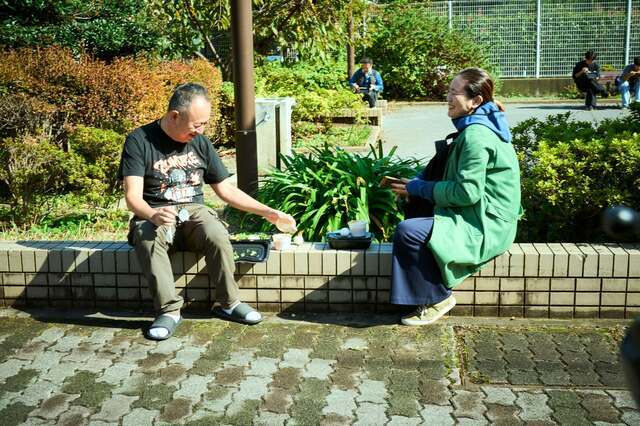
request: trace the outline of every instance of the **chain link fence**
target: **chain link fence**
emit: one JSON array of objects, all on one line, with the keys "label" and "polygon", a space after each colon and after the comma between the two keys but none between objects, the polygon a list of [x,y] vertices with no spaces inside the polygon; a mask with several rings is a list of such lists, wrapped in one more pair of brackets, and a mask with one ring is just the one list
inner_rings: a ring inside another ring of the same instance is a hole
[{"label": "chain link fence", "polygon": [[594,50],[598,55],[598,61],[602,67],[620,70],[636,56],[640,56],[640,0],[433,0],[425,3],[416,3],[416,7],[427,7],[434,13],[448,20],[450,28],[468,33],[477,41],[490,46],[489,53],[491,60],[500,67],[502,77],[548,77],[569,76],[575,63],[582,59],[586,50]]}]

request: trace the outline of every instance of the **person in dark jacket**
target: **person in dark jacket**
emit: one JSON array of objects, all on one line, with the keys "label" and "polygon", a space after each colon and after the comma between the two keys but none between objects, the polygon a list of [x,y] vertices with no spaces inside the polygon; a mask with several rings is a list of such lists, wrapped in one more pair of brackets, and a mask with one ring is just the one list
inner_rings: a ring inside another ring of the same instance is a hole
[{"label": "person in dark jacket", "polygon": [[384,88],[382,79],[379,73],[372,68],[373,64],[370,58],[363,57],[360,62],[361,68],[354,73],[349,80],[349,84],[353,91],[363,95],[363,100],[367,101],[371,108],[375,107],[379,93],[382,93]]},{"label": "person in dark jacket", "polygon": [[511,142],[511,134],[501,105],[493,100],[493,81],[483,69],[469,68],[460,72],[451,83],[448,95],[448,115],[459,133],[450,146],[442,181],[428,181],[419,177],[392,185],[392,189],[397,195],[419,197],[429,200],[434,204],[434,217],[418,217],[400,222],[395,231],[393,243],[392,278],[390,301],[395,304],[419,306],[416,310],[400,320],[404,325],[425,325],[436,321],[453,308],[456,302],[451,289],[482,268],[485,263],[509,249],[515,238],[520,211],[520,177],[518,160]]},{"label": "person in dark jacket", "polygon": [[585,58],[574,65],[572,76],[577,87],[581,92],[585,92],[585,109],[591,110],[596,108],[596,95],[600,94],[604,97],[608,97],[608,91],[597,82],[600,77],[600,68],[596,61],[597,55],[592,51],[587,51],[585,54]]}]

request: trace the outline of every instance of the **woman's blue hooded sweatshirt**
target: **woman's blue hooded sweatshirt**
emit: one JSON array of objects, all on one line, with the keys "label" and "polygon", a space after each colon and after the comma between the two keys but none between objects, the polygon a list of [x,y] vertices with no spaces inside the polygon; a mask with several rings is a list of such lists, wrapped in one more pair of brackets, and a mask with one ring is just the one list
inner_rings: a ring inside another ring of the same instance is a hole
[{"label": "woman's blue hooded sweatshirt", "polygon": [[486,102],[476,109],[473,114],[468,115],[453,119],[452,121],[458,132],[462,132],[466,127],[472,124],[480,124],[486,126],[495,133],[503,142],[510,143],[512,139],[508,124],[505,118],[504,113],[500,111],[494,102]]},{"label": "woman's blue hooded sweatshirt", "polygon": [[[462,132],[468,126],[472,124],[480,124],[485,126],[492,130],[504,143],[510,143],[512,139],[508,124],[505,118],[504,113],[500,111],[494,102],[486,102],[476,109],[473,114],[451,119],[458,132]],[[417,177],[407,183],[406,188],[410,195],[424,198],[433,202],[433,189],[435,185],[436,181],[426,181]]]}]

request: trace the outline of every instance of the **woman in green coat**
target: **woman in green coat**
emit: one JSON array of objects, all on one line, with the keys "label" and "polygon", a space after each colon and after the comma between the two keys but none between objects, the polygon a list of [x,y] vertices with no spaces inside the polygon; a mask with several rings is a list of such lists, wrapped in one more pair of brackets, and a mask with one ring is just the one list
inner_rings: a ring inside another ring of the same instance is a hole
[{"label": "woman in green coat", "polygon": [[469,68],[460,72],[451,83],[447,98],[448,114],[459,133],[450,147],[443,179],[437,182],[424,180],[421,175],[404,183],[391,185],[397,195],[419,197],[429,200],[434,206],[434,217],[408,219],[399,224],[394,235],[392,274],[391,303],[418,306],[415,311],[402,318],[402,323],[408,325],[422,325],[434,322],[455,306],[456,302],[451,289],[482,267],[488,261],[509,249],[514,240],[520,211],[520,179],[518,161],[511,140],[511,135],[501,105],[493,101],[493,81],[483,69]]}]

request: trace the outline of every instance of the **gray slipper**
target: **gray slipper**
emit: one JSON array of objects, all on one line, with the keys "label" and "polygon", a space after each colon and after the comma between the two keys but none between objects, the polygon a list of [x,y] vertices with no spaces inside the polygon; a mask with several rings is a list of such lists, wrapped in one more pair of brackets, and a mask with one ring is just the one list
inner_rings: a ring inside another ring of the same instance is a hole
[{"label": "gray slipper", "polygon": [[246,319],[247,314],[256,310],[249,305],[245,303],[241,303],[237,306],[236,306],[230,314],[228,314],[223,310],[221,306],[217,306],[213,309],[212,313],[216,316],[223,319],[249,325],[253,325],[258,323],[263,320],[262,316],[258,321],[251,321]]},{"label": "gray slipper", "polygon": [[[165,340],[172,336],[178,326],[182,320],[182,317],[179,318],[177,322],[170,317],[166,315],[159,315],[148,328],[146,334],[145,332],[145,337],[150,340],[154,340],[158,341]],[[165,328],[168,332],[167,336],[160,338],[153,336],[149,335],[149,330],[154,328]]]}]

